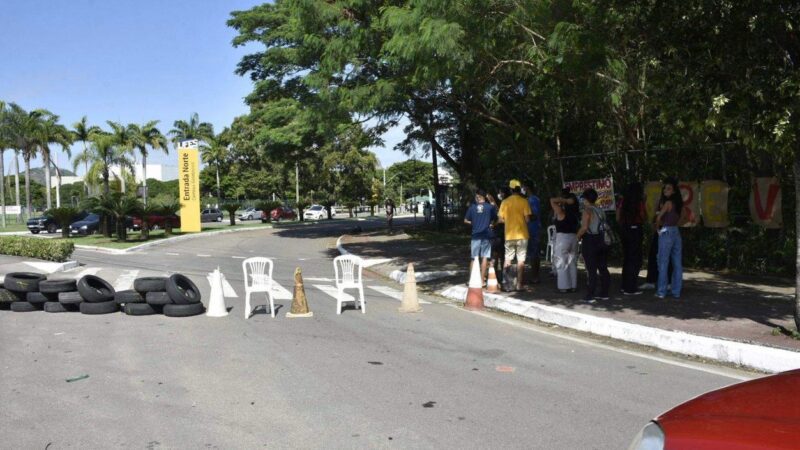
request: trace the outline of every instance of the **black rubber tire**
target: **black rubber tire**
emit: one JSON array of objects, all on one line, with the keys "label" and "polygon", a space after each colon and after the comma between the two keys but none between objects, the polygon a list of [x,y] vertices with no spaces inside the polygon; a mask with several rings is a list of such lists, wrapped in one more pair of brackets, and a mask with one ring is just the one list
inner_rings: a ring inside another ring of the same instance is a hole
[{"label": "black rubber tire", "polygon": [[10,310],[11,304],[11,302],[0,302],[0,311],[6,311]]},{"label": "black rubber tire", "polygon": [[26,297],[27,293],[21,292],[12,291],[5,289],[0,289],[0,303],[9,303],[17,301],[26,301]]},{"label": "black rubber tire", "polygon": [[147,292],[145,299],[147,304],[163,306],[164,305],[175,304],[170,297],[166,292]]},{"label": "black rubber tire", "polygon": [[50,301],[48,297],[43,294],[39,292],[28,292],[26,296],[26,302],[36,305],[42,305]]},{"label": "black rubber tire", "polygon": [[163,308],[164,315],[170,317],[187,317],[202,314],[205,312],[205,306],[201,303],[193,303],[191,304],[179,304],[165,305]]},{"label": "black rubber tire", "polygon": [[134,290],[125,290],[121,291],[118,291],[115,293],[114,300],[117,304],[127,304],[144,303],[145,299],[140,293]]},{"label": "black rubber tire", "polygon": [[86,302],[95,303],[103,303],[113,301],[115,292],[114,288],[106,281],[99,277],[92,275],[86,275],[79,280],[77,284],[78,291]]},{"label": "black rubber tire", "polygon": [[50,313],[73,312],[79,312],[79,306],[75,304],[63,304],[59,302],[48,302],[44,304],[44,311]]},{"label": "black rubber tire", "polygon": [[84,302],[80,304],[80,313],[90,315],[107,314],[112,313],[120,311],[120,307],[115,301],[111,300],[112,301],[100,302]]},{"label": "black rubber tire", "polygon": [[145,277],[134,280],[133,289],[143,295],[149,292],[164,292],[166,289],[166,285],[167,277]]},{"label": "black rubber tire", "polygon": [[62,292],[58,294],[58,301],[63,304],[78,304],[83,303],[84,299],[77,290],[72,292]]},{"label": "black rubber tire", "polygon": [[72,279],[60,279],[58,280],[44,280],[39,283],[39,291],[43,293],[50,293],[71,292],[77,290],[77,285],[76,280]]},{"label": "black rubber tire", "polygon": [[24,312],[41,311],[42,309],[41,305],[35,305],[26,301],[19,301],[11,303],[11,310],[15,312]]},{"label": "black rubber tire", "polygon": [[201,295],[199,290],[195,284],[186,276],[179,274],[175,274],[170,276],[166,284],[166,291],[175,304],[182,305],[201,303]]},{"label": "black rubber tire", "polygon": [[23,292],[39,292],[39,285],[40,281],[46,280],[46,275],[29,272],[14,272],[12,273],[6,274],[4,284],[5,288],[12,291]]},{"label": "black rubber tire", "polygon": [[40,232],[40,230],[31,230],[31,233],[34,234],[39,234]]},{"label": "black rubber tire", "polygon": [[123,311],[126,315],[139,316],[158,314],[161,313],[163,308],[159,306],[150,305],[145,303],[129,303],[124,306]]}]

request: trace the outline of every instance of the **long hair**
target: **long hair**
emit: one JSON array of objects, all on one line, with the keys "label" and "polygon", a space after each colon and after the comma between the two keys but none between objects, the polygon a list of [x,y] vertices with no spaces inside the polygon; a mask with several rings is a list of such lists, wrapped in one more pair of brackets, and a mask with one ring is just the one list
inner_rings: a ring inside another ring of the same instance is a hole
[{"label": "long hair", "polygon": [[627,185],[624,192],[623,197],[622,216],[626,222],[631,223],[635,221],[640,213],[641,204],[643,200],[643,191],[642,184],[638,182],[632,182]]},{"label": "long hair", "polygon": [[673,192],[672,196],[666,197],[663,192],[663,187],[660,200],[660,205],[663,205],[667,201],[672,201],[673,205],[673,209],[676,213],[680,215],[683,208],[683,203],[682,194],[679,187],[679,183],[677,179],[673,178],[668,178],[663,181],[663,185],[671,185],[673,188]]}]

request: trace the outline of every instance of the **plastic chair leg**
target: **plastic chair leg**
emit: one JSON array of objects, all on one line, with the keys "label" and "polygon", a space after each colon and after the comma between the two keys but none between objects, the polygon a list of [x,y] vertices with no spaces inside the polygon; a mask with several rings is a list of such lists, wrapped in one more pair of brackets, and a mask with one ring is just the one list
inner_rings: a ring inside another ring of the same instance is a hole
[{"label": "plastic chair leg", "polygon": [[248,291],[246,292],[245,303],[244,318],[247,319],[249,318],[251,310],[250,303],[250,297],[251,293]]},{"label": "plastic chair leg", "polygon": [[361,305],[361,310],[362,314],[365,314],[366,313],[365,308],[365,302],[364,295],[363,286],[359,286],[359,294]]},{"label": "plastic chair leg", "polygon": [[271,291],[267,293],[267,294],[270,306],[271,313],[271,317],[274,318],[275,318],[275,312],[274,299]]}]

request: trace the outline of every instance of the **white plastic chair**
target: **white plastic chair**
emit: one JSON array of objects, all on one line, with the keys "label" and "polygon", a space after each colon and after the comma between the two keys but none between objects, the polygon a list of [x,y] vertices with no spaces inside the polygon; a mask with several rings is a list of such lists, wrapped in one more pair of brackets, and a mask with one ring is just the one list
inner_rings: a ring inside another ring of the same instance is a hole
[{"label": "white plastic chair", "polygon": [[362,279],[363,261],[361,258],[353,255],[343,255],[334,258],[335,281],[337,289],[337,315],[341,314],[344,292],[344,290],[349,288],[358,289],[360,295],[355,300],[355,306],[359,309],[359,300],[362,313],[365,313],[365,303]]},{"label": "white plastic chair", "polygon": [[547,227],[547,242],[545,260],[549,262],[552,262],[554,251],[555,240],[556,234],[556,228],[553,224]]},{"label": "white plastic chair", "polygon": [[272,272],[273,274],[273,262],[270,258],[262,257],[252,257],[243,261],[242,265],[244,274],[245,290],[245,319],[249,318],[252,314],[252,310],[250,304],[251,293],[262,292],[266,293],[270,304],[271,317],[275,318],[275,309],[272,291],[273,283]]}]

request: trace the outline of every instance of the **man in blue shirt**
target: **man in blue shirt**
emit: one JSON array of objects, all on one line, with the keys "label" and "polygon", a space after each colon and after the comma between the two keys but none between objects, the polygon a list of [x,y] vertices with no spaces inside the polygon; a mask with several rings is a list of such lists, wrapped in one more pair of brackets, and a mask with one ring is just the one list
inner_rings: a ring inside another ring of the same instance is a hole
[{"label": "man in blue shirt", "polygon": [[464,223],[472,226],[471,255],[472,261],[476,257],[480,258],[481,262],[481,272],[482,282],[485,283],[488,261],[491,256],[492,238],[492,228],[497,219],[497,209],[492,205],[486,201],[486,192],[481,189],[477,189],[475,197],[476,202],[471,205],[465,216]]},{"label": "man in blue shirt", "polygon": [[528,259],[531,263],[532,275],[530,279],[532,284],[539,284],[539,270],[540,266],[539,245],[540,219],[540,200],[533,192],[533,183],[527,182],[523,187],[523,191],[527,197],[528,202],[532,213],[528,226],[529,236],[527,252]]}]

